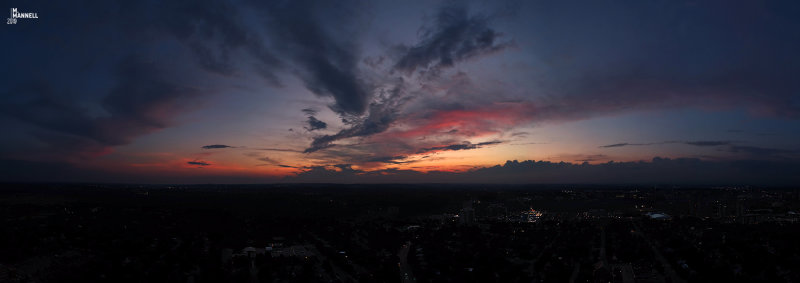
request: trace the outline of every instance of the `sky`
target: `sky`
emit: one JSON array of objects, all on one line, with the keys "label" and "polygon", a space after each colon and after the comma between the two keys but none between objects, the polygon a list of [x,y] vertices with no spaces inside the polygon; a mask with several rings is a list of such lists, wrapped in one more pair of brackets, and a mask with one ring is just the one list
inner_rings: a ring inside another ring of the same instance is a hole
[{"label": "sky", "polygon": [[0,81],[0,182],[237,183],[312,182],[353,183],[560,183],[795,185],[800,181],[800,34],[800,3],[787,1],[221,1],[8,1],[9,8],[38,13],[35,19],[23,18],[0,27],[3,72]]}]

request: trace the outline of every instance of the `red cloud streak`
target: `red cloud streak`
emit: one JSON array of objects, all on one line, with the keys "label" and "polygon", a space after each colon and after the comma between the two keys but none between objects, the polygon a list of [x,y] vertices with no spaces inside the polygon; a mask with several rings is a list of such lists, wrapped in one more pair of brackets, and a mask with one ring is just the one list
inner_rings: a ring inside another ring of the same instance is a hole
[{"label": "red cloud streak", "polygon": [[535,107],[531,102],[502,102],[475,109],[441,110],[425,117],[412,118],[404,122],[412,128],[398,131],[392,131],[384,134],[394,138],[414,138],[456,130],[453,134],[462,136],[479,137],[498,133],[503,130],[531,120]]}]

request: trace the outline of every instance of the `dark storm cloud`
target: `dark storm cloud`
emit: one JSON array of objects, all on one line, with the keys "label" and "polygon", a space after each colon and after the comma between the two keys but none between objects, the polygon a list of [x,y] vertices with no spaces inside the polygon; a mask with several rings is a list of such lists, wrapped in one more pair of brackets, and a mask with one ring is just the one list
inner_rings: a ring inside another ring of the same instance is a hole
[{"label": "dark storm cloud", "polygon": [[68,94],[58,94],[48,82],[37,82],[35,83],[23,84],[5,94],[4,97],[13,97],[13,96],[30,98],[26,101],[21,101],[14,104],[10,103],[1,105],[4,114],[11,116],[44,129],[80,136],[91,137],[95,131],[93,119],[86,115],[85,110],[62,98],[70,95]]},{"label": "dark storm cloud", "polygon": [[[61,80],[57,78],[41,79],[37,72],[20,72],[2,85],[11,87],[0,91],[13,99],[10,103],[3,102],[4,114],[50,132],[36,134],[40,137],[70,136],[82,138],[85,149],[62,150],[61,153],[90,151],[99,153],[106,147],[127,144],[137,137],[169,126],[173,116],[183,113],[200,91],[178,82],[177,77],[194,77],[198,70],[229,77],[253,70],[260,74],[273,86],[280,86],[276,72],[290,71],[302,78],[308,88],[318,95],[334,97],[332,108],[339,113],[361,115],[371,98],[360,80],[355,63],[359,61],[357,43],[344,32],[349,22],[336,20],[339,14],[352,12],[351,5],[302,1],[241,3],[212,1],[175,1],[154,3],[145,1],[117,5],[100,3],[77,11],[68,5],[56,5],[50,8],[65,8],[62,13],[43,11],[58,17],[57,21],[43,20],[44,29],[69,39],[68,44],[46,42],[27,45],[40,54],[50,54],[49,46],[65,46],[71,48],[56,48],[54,56],[77,60],[83,69],[111,63],[116,86],[106,93],[97,93],[105,85],[99,81],[78,91],[67,89],[63,81],[86,82],[101,76],[72,71]],[[85,109],[86,101],[99,98],[99,106],[110,115],[90,113]],[[178,58],[185,47],[199,68],[195,68]],[[92,8],[103,12],[104,17],[81,17],[83,12],[91,13]],[[24,65],[38,65],[29,61],[9,62],[12,68],[19,69]],[[75,22],[75,28],[63,30],[56,23]],[[59,149],[59,139],[42,141]],[[311,124],[311,129],[322,129],[320,121]],[[126,36],[107,38],[109,31]],[[247,14],[253,10],[259,11],[257,18]],[[159,58],[169,58],[170,62],[159,62]],[[36,38],[54,38],[44,35]],[[128,58],[117,63],[118,58]]]},{"label": "dark storm cloud", "polygon": [[[168,121],[174,113],[181,112],[186,104],[184,100],[196,96],[200,92],[191,88],[173,84],[160,76],[158,68],[142,58],[130,57],[120,64],[118,74],[120,81],[102,101],[101,105],[112,115],[106,119],[99,119],[98,123],[106,140],[115,141],[110,144],[123,144],[129,142],[133,136],[140,135],[156,129],[160,129],[168,126]],[[128,134],[120,133],[116,131],[124,131]]]},{"label": "dark storm cloud", "polygon": [[[85,109],[61,97],[70,97],[77,94],[69,93],[63,89],[55,89],[48,81],[29,85],[25,84],[9,92],[9,96],[25,97],[25,98],[3,106],[4,113],[47,132],[34,135],[55,148],[65,148],[79,155],[89,147],[108,147],[126,144],[138,136],[168,127],[172,116],[186,108],[185,100],[198,96],[201,92],[192,88],[180,86],[166,81],[161,75],[161,70],[142,58],[131,56],[119,63],[115,69],[116,83],[101,101],[102,108],[109,115],[99,116],[92,116]],[[68,139],[50,139],[58,136],[68,136]],[[75,142],[76,139],[84,139],[80,142]]]},{"label": "dark storm cloud", "polygon": [[[488,17],[481,15],[470,15],[464,5],[453,4],[446,5],[439,9],[436,20],[432,26],[423,28],[419,43],[411,47],[399,47],[400,57],[394,65],[393,70],[409,75],[416,70],[428,72],[433,75],[437,74],[444,69],[452,67],[456,63],[501,50],[508,47],[510,43],[498,43],[499,33],[488,27]],[[335,141],[354,137],[365,137],[384,132],[391,127],[392,123],[402,116],[401,109],[412,97],[405,93],[405,81],[401,78],[397,78],[392,89],[375,89],[379,97],[368,104],[366,116],[352,115],[361,113],[355,112],[339,112],[350,127],[332,135],[326,135],[315,137],[305,152],[310,153],[333,146]]]},{"label": "dark storm cloud", "polygon": [[237,52],[242,51],[249,54],[257,72],[274,85],[280,84],[275,73],[285,67],[284,62],[278,59],[261,38],[254,28],[243,20],[241,9],[231,2],[202,0],[200,1],[171,1],[161,3],[156,10],[157,15],[153,22],[142,26],[151,26],[155,32],[165,31],[173,35],[191,49],[199,65],[209,71],[228,76],[234,74],[242,66],[237,66]]},{"label": "dark storm cloud", "polygon": [[451,3],[438,11],[437,17],[433,26],[422,29],[422,38],[419,44],[409,47],[399,47],[405,54],[397,60],[394,69],[408,75],[418,70],[423,71],[430,71],[435,75],[441,68],[452,67],[456,62],[501,50],[509,46],[509,43],[498,43],[501,34],[489,27],[487,17],[482,15],[470,15],[466,7],[460,3]]},{"label": "dark storm cloud", "polygon": [[[12,38],[27,38],[17,42],[24,50],[11,51],[20,59],[6,62],[18,70],[16,76],[0,84],[10,89],[1,89],[0,93],[7,92],[11,102],[3,105],[17,109],[8,113],[23,122],[35,126],[36,138],[53,137],[42,142],[54,148],[64,148],[63,138],[81,139],[86,148],[76,148],[61,151],[59,159],[82,156],[84,151],[105,148],[109,153],[110,147],[127,144],[138,137],[170,126],[172,118],[195,106],[202,91],[193,84],[182,83],[196,76],[197,70],[226,75],[233,73],[238,51],[250,52],[259,64],[275,67],[281,65],[268,53],[266,48],[239,19],[236,9],[231,3],[211,1],[171,2],[157,3],[143,1],[126,3],[96,2],[90,5],[74,5],[55,3],[40,8],[52,16],[39,22],[41,27],[36,36],[13,34],[24,30],[10,30]],[[173,43],[187,47],[200,68],[196,68],[180,57],[182,50]],[[27,65],[36,66],[48,72],[28,71]],[[67,29],[62,26],[65,22],[71,23]],[[27,84],[36,84],[38,88],[30,88]]]},{"label": "dark storm cloud", "polygon": [[219,144],[212,144],[214,145],[210,145],[202,146],[202,149],[218,149],[231,148],[235,148],[235,147],[227,145]]},{"label": "dark storm cloud", "polygon": [[309,131],[313,131],[327,128],[327,123],[324,122],[317,119],[313,116],[309,116],[307,121],[308,126],[304,127],[305,129]]},{"label": "dark storm cloud", "polygon": [[335,134],[318,136],[314,138],[311,145],[304,152],[309,153],[334,146],[333,142],[345,138],[369,136],[386,131],[398,117],[400,108],[407,102],[409,98],[403,96],[403,91],[402,86],[398,86],[388,91],[381,91],[377,101],[370,103],[367,116],[345,116],[346,123],[352,126],[342,130]]},{"label": "dark storm cloud", "polygon": [[[356,14],[347,3],[310,1],[275,1],[277,2],[263,3],[262,7],[269,16],[265,23],[271,38],[275,42],[274,47],[287,55],[300,68],[298,73],[309,90],[319,96],[326,96],[334,98],[335,102],[330,109],[342,114],[364,114],[371,96],[367,88],[359,77],[357,66],[359,61],[358,48],[352,43],[354,39],[347,35],[348,30],[345,26],[346,17],[336,18],[332,17]],[[339,29],[339,33],[334,34],[330,31]]]},{"label": "dark storm cloud", "polygon": [[188,161],[187,164],[192,165],[204,166],[208,166],[212,164],[209,163],[204,161]]},{"label": "dark storm cloud", "polygon": [[[200,65],[212,71],[228,76],[242,66],[242,58],[236,56],[236,52],[241,50],[256,60],[256,70],[275,85],[280,85],[276,72],[290,69],[302,79],[309,90],[318,95],[332,97],[335,101],[331,108],[338,113],[363,114],[370,99],[368,89],[359,78],[357,63],[359,59],[354,39],[345,36],[349,22],[334,18],[338,15],[356,14],[349,3],[329,3],[314,1],[298,1],[248,2],[244,5],[215,1],[177,1],[164,3],[163,16],[159,18],[171,33],[191,47]],[[258,11],[260,22],[256,26],[265,28],[266,38],[243,15],[245,10],[254,9]]]},{"label": "dark storm cloud", "polygon": [[[58,21],[41,21],[46,26],[66,22],[74,23],[73,29],[64,30],[55,25],[46,29],[70,39],[57,51],[63,58],[73,58],[87,62],[81,68],[107,63],[112,64],[117,85],[106,94],[97,94],[92,86],[80,93],[70,93],[58,77],[34,82],[41,87],[29,102],[13,105],[21,113],[11,113],[21,120],[60,134],[88,139],[84,144],[94,143],[93,147],[115,146],[128,143],[137,137],[169,126],[171,117],[185,111],[192,102],[183,100],[197,96],[199,91],[176,82],[174,74],[163,72],[168,66],[153,59],[162,54],[150,48],[155,39],[171,40],[163,35],[171,36],[190,50],[196,61],[203,70],[227,76],[237,71],[241,53],[247,53],[254,64],[258,64],[262,74],[277,85],[276,77],[272,72],[283,66],[249,25],[241,20],[238,7],[229,2],[207,1],[174,1],[158,3],[145,2],[117,4],[96,3],[73,12],[73,7],[54,5],[48,14],[58,17]],[[71,102],[88,97],[100,97],[100,105],[109,115],[95,115]],[[82,78],[83,73],[79,70],[63,76],[77,82],[90,81],[95,78]],[[83,13],[93,10],[103,11],[103,17],[82,17]],[[107,38],[107,29],[126,36]],[[59,140],[47,140],[46,144],[57,144]],[[82,18],[78,20],[70,19],[70,14]],[[70,48],[72,46],[83,46],[85,50]],[[118,63],[114,63],[120,57],[127,58]],[[56,99],[56,97],[69,97],[73,99]],[[19,84],[16,89],[28,87]],[[74,149],[76,155],[83,150]],[[10,95],[27,95],[20,93],[13,93]],[[40,44],[36,46],[47,46],[52,44]],[[18,82],[27,80],[18,78]]]}]

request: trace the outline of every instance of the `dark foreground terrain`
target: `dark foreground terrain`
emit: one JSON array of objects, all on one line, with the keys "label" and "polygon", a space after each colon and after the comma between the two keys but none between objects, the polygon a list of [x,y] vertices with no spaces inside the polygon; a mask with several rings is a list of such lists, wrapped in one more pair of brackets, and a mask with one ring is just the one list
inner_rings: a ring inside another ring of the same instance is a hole
[{"label": "dark foreground terrain", "polygon": [[400,185],[267,185],[238,186],[214,185],[183,186],[115,185],[46,185],[2,184],[0,194],[0,282],[753,282],[800,282],[800,191],[796,189],[631,187]]}]

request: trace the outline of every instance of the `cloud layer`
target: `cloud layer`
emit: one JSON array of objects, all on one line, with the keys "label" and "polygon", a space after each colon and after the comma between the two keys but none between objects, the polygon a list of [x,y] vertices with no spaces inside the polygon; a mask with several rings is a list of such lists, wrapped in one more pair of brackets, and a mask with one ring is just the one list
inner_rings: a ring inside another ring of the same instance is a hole
[{"label": "cloud layer", "polygon": [[435,171],[424,173],[411,170],[390,169],[375,171],[365,171],[352,169],[350,165],[341,165],[334,167],[312,167],[294,177],[285,178],[285,182],[307,183],[311,182],[326,183],[480,183],[525,184],[547,183],[556,184],[610,184],[721,185],[740,185],[744,184],[785,186],[796,184],[800,179],[797,175],[790,173],[800,170],[800,162],[790,162],[742,160],[723,162],[715,162],[689,158],[673,159],[657,157],[648,162],[611,162],[599,164],[590,164],[556,163],[544,161],[508,161],[502,165],[476,169],[464,172],[447,172]]}]

